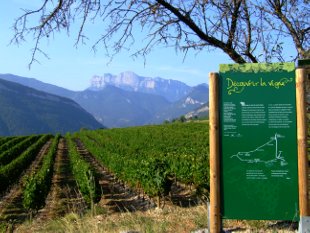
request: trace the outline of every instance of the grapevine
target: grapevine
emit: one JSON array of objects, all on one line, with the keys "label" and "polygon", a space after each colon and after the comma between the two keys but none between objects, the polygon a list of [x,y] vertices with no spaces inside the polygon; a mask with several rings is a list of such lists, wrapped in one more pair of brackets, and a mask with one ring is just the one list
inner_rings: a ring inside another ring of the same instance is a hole
[{"label": "grapevine", "polygon": [[58,133],[54,138],[50,148],[48,152],[45,156],[43,160],[42,165],[40,169],[37,173],[33,174],[26,178],[25,187],[23,193],[23,206],[28,209],[37,209],[41,208],[44,204],[45,199],[48,193],[50,188],[53,171],[53,166],[60,136]]},{"label": "grapevine", "polygon": [[88,163],[82,159],[76,148],[75,144],[70,134],[67,134],[66,137],[71,166],[73,174],[78,184],[80,192],[81,192],[85,200],[88,204],[91,204],[100,201],[101,191],[97,175]]},{"label": "grapevine", "polygon": [[42,135],[38,140],[27,149],[19,156],[8,164],[0,168],[0,181],[1,185],[0,188],[0,192],[1,192],[5,191],[8,187],[10,185],[14,183],[18,178],[24,169],[26,169],[29,165],[34,159],[41,148],[49,139],[52,135]]},{"label": "grapevine", "polygon": [[163,196],[168,194],[173,180],[177,180],[185,184],[194,185],[197,190],[208,190],[209,186],[208,133],[208,125],[205,123],[188,123],[186,124],[176,124],[157,126],[147,126],[122,129],[117,129],[90,131],[85,130],[81,131],[78,135],[88,150],[112,172],[120,179],[125,181],[129,185],[135,187],[142,187],[145,192],[151,196]]}]

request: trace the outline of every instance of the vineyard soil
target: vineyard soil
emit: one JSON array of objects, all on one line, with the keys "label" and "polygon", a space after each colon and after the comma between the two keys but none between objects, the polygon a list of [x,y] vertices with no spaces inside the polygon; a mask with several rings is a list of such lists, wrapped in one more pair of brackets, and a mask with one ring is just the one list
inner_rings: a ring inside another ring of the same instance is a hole
[{"label": "vineyard soil", "polygon": [[86,210],[86,206],[81,195],[78,190],[78,188],[71,172],[70,165],[67,148],[66,141],[62,138],[59,142],[54,165],[54,171],[53,175],[51,188],[46,200],[46,204],[44,208],[39,211],[34,220],[35,222],[41,223],[49,219],[52,219],[59,216],[63,216],[73,210],[77,213],[82,213]]},{"label": "vineyard soil", "polygon": [[38,154],[36,159],[26,171],[22,174],[22,178],[14,185],[11,188],[1,199],[0,204],[0,222],[6,222],[10,221],[14,223],[18,223],[22,222],[26,219],[30,218],[30,212],[23,207],[22,200],[22,192],[24,183],[23,179],[32,173],[37,171],[41,164],[43,156],[47,153],[51,143],[50,139],[42,148]]},{"label": "vineyard soil", "polygon": [[81,141],[77,138],[76,143],[78,151],[87,162],[94,168],[96,172],[99,176],[99,182],[101,187],[102,193],[101,200],[99,204],[102,205],[107,206],[110,212],[131,212],[140,210],[142,211],[154,208],[154,204],[151,199],[147,198],[147,196],[141,197],[143,196],[138,193],[125,186],[126,185],[119,181],[98,162],[95,157],[90,154],[85,148]]}]

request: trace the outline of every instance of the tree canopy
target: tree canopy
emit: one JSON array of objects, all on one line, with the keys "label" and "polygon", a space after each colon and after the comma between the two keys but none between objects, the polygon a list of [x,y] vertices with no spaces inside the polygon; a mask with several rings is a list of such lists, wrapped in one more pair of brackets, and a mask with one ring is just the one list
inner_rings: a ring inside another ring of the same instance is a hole
[{"label": "tree canopy", "polygon": [[[111,57],[123,49],[129,47],[136,42],[140,47],[131,55],[144,57],[159,45],[172,46],[186,54],[189,50],[203,51],[207,50],[218,49],[229,56],[235,63],[283,61],[309,57],[310,18],[310,0],[304,0],[116,0],[43,0],[38,9],[24,9],[24,14],[17,18],[14,25],[14,37],[11,42],[20,43],[30,34],[35,40],[30,64],[36,61],[36,56],[38,52],[45,54],[40,47],[40,41],[47,37],[61,31],[69,32],[73,25],[78,25],[79,29],[76,35],[76,45],[84,43],[87,38],[85,31],[88,22],[93,22],[102,32],[91,47],[95,50],[104,48]],[[289,58],[285,57],[284,49],[287,44],[294,45],[296,52],[291,52]],[[137,33],[141,33],[145,36],[144,43],[135,41]]]}]

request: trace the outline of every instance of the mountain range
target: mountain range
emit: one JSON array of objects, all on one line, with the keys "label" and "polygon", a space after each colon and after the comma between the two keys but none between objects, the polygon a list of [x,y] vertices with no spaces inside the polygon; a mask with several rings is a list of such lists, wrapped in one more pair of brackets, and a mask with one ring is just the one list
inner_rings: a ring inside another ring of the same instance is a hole
[{"label": "mountain range", "polygon": [[102,76],[93,76],[89,87],[83,91],[73,91],[42,82],[35,79],[27,78],[9,74],[0,74],[0,79],[3,79],[14,82],[42,91],[55,95],[61,96],[73,100],[88,112],[93,115],[98,122],[107,127],[124,127],[151,124],[159,124],[166,120],[171,120],[203,107],[208,101],[208,84],[203,84],[193,87],[191,87],[179,81],[162,79],[158,77],[154,78],[144,77],[138,75],[132,72],[123,72],[118,75],[106,74]]},{"label": "mountain range", "polygon": [[128,91],[139,92],[149,94],[153,94],[162,96],[170,102],[175,102],[189,93],[192,88],[180,81],[163,79],[158,77],[154,78],[140,76],[130,71],[126,71],[128,72],[123,72],[117,75],[113,75],[108,73],[101,76],[96,75],[91,79],[91,83],[90,90],[100,90],[104,89],[108,85],[113,86]]},{"label": "mountain range", "polygon": [[12,82],[0,79],[0,136],[21,135],[52,133],[63,133],[77,131],[84,127],[91,129],[95,129],[103,127],[101,124],[96,121],[92,115],[87,112],[76,103],[70,99],[40,91]]}]

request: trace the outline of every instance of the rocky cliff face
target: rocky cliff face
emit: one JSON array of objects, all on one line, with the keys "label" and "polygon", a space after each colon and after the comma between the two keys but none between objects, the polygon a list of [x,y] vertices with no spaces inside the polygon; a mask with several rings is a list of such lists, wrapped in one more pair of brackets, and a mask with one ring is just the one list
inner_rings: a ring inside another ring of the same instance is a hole
[{"label": "rocky cliff face", "polygon": [[157,77],[158,78],[152,78],[139,76],[133,72],[127,71],[128,72],[123,72],[117,75],[105,74],[102,76],[95,75],[91,80],[90,90],[101,90],[108,85],[117,87],[127,91],[139,92],[159,95],[165,97],[168,101],[173,102],[178,100],[182,98],[188,94],[191,89],[192,88],[179,81],[173,80],[168,80]]}]

